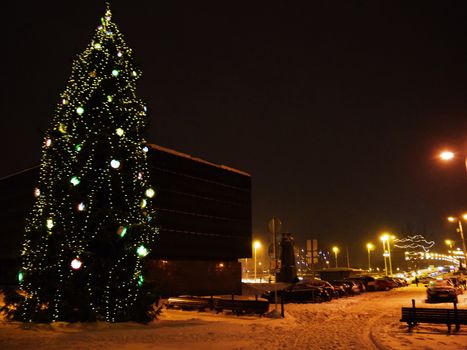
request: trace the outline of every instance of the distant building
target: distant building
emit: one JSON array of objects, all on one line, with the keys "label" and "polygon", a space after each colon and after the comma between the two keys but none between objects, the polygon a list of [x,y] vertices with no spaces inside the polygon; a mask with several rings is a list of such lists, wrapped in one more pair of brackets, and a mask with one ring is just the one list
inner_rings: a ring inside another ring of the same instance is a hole
[{"label": "distant building", "polygon": [[[241,294],[241,267],[238,258],[251,258],[251,178],[249,174],[223,165],[217,165],[170,149],[150,144],[149,159],[151,175],[151,182],[156,190],[155,205],[158,213],[156,218],[160,233],[153,248],[146,267],[147,279],[157,281],[158,290],[164,295],[190,294],[195,295],[230,294]],[[32,193],[38,178],[39,167],[35,167],[0,180],[0,221],[2,225],[0,232],[0,284],[14,284],[19,265],[19,253],[21,248],[26,217],[32,207],[33,199]]]}]

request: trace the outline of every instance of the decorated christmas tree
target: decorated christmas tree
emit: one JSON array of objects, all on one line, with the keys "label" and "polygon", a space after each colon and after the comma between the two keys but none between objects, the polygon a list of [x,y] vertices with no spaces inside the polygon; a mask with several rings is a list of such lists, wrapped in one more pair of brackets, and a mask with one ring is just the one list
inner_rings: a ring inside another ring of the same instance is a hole
[{"label": "decorated christmas tree", "polygon": [[27,322],[84,321],[104,320],[112,323],[131,320],[146,322],[156,316],[151,306],[154,301],[145,284],[141,263],[153,245],[157,232],[154,222],[155,214],[151,203],[155,193],[149,182],[144,133],[147,126],[147,112],[144,103],[136,97],[136,81],[142,74],[133,61],[133,54],[111,17],[109,5],[89,46],[74,60],[70,79],[61,97],[51,124],[44,138],[38,185],[34,190],[35,204],[28,218],[22,254],[22,267],[18,274],[20,290],[16,297],[8,296],[10,318]]}]

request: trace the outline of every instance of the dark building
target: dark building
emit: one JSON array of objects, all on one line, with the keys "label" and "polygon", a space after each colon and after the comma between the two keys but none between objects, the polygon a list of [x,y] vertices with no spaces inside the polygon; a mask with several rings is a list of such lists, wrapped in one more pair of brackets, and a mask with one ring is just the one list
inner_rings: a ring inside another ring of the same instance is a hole
[{"label": "dark building", "polygon": [[[159,232],[156,244],[151,250],[151,254],[146,267],[147,279],[155,281],[162,295],[173,295],[182,294],[203,295],[241,293],[241,266],[237,259],[251,257],[251,178],[249,174],[226,166],[214,164],[188,155],[155,145],[150,145],[149,158],[151,174],[151,181],[157,193],[155,202]],[[32,192],[38,178],[39,167],[35,167],[0,180],[0,217],[2,224],[0,231],[0,284],[14,284],[19,265],[19,255],[22,243],[25,219],[32,207],[33,199]]]}]

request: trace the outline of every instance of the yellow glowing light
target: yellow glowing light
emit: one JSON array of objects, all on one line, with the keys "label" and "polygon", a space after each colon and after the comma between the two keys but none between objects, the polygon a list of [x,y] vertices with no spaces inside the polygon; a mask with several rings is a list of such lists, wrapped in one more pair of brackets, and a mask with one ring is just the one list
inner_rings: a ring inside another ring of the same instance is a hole
[{"label": "yellow glowing light", "polygon": [[366,247],[367,247],[368,250],[372,250],[376,247],[371,243],[367,243]]},{"label": "yellow glowing light", "polygon": [[59,126],[59,132],[61,132],[63,134],[67,133],[67,126],[65,124],[61,123]]},{"label": "yellow glowing light", "polygon": [[150,188],[149,188],[145,191],[145,195],[149,198],[150,198],[154,197],[155,193],[154,189]]},{"label": "yellow glowing light", "polygon": [[456,220],[457,219],[451,216],[446,219],[451,222],[455,222]]},{"label": "yellow glowing light", "polygon": [[261,243],[258,241],[254,241],[253,245],[255,249],[259,249],[261,247]]},{"label": "yellow glowing light", "polygon": [[384,234],[380,237],[381,241],[385,242],[385,241],[389,240],[389,236],[388,234]]},{"label": "yellow glowing light", "polygon": [[123,136],[124,132],[125,131],[121,128],[117,128],[116,130],[116,134],[119,136]]},{"label": "yellow glowing light", "polygon": [[455,157],[455,154],[451,151],[442,151],[439,156],[441,159],[446,161],[451,160]]},{"label": "yellow glowing light", "polygon": [[46,221],[46,226],[48,229],[52,229],[54,226],[54,224],[53,219],[49,218]]},{"label": "yellow glowing light", "polygon": [[146,199],[142,199],[141,204],[141,208],[145,208],[147,206],[147,202]]},{"label": "yellow glowing light", "polygon": [[335,253],[339,252],[339,248],[335,246],[333,248],[332,246],[332,251]]},{"label": "yellow glowing light", "polygon": [[462,218],[465,220],[467,220],[467,213],[466,213],[462,215]]},{"label": "yellow glowing light", "polygon": [[102,47],[100,43],[96,43],[94,46],[95,49],[101,49],[101,47]]}]

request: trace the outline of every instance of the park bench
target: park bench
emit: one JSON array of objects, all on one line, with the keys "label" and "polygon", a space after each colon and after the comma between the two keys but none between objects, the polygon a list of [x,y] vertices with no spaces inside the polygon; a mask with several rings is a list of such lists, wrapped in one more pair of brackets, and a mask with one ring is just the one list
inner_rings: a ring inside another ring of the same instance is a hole
[{"label": "park bench", "polygon": [[242,299],[235,299],[233,295],[232,298],[220,298],[214,300],[214,308],[218,313],[224,310],[230,310],[237,315],[248,314],[257,314],[262,315],[269,311],[269,300],[260,298],[250,299],[240,298]]},{"label": "park bench", "polygon": [[467,325],[467,310],[463,309],[459,310],[455,301],[453,309],[437,308],[415,308],[415,300],[412,300],[412,307],[402,307],[402,317],[400,322],[407,322],[410,332],[412,328],[420,323],[446,324],[450,333],[451,329],[451,325],[455,325],[455,330],[460,331],[460,325]]},{"label": "park bench", "polygon": [[206,308],[213,309],[213,303],[211,298],[206,298],[186,296],[181,296],[179,297],[173,297],[169,298],[166,304],[166,308],[175,308],[183,310],[193,310],[204,311]]}]

